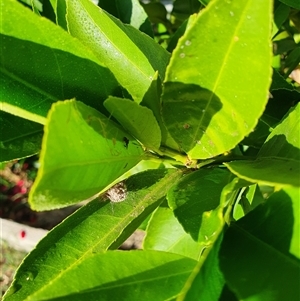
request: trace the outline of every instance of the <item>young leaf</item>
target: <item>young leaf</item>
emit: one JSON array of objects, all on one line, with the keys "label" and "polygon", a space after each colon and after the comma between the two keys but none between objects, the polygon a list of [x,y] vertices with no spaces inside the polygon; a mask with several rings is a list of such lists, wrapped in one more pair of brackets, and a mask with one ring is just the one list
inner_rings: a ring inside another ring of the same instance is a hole
[{"label": "young leaf", "polygon": [[[243,218],[232,224],[225,234],[221,248],[220,255],[220,267],[231,290],[237,295],[238,299],[246,300],[269,301],[279,301],[287,298],[290,300],[296,300],[299,292],[299,272],[300,266],[299,261],[289,254],[292,236],[296,239],[292,246],[299,249],[299,228],[299,216],[295,225],[293,216],[299,215],[298,204],[299,189],[294,189],[294,193],[288,188],[289,193],[280,193],[274,197],[270,197],[266,203],[258,206]],[[297,196],[295,199],[291,199],[292,196]],[[297,239],[298,246],[295,245]],[[299,257],[299,250],[297,254]]]},{"label": "young leaf", "polygon": [[128,99],[125,99],[113,97],[109,97],[104,103],[105,108],[110,112],[112,116],[116,118],[119,122],[128,132],[142,143],[146,147],[154,151],[158,151],[161,141],[161,132],[158,124],[151,110],[136,103]]},{"label": "young leaf", "polygon": [[126,133],[113,122],[94,109],[86,106],[82,103],[73,101],[65,101],[54,104],[48,116],[40,159],[41,163],[37,178],[32,188],[29,200],[32,207],[36,210],[47,210],[61,207],[76,203],[92,196],[99,192],[143,159],[143,151],[139,144],[128,134]]},{"label": "young leaf", "polygon": [[71,1],[67,0],[67,19],[69,32],[74,36],[78,38],[88,47],[92,50],[95,54],[112,72],[123,87],[127,89],[135,101],[141,102],[150,85],[156,70],[159,71],[160,76],[164,76],[165,67],[168,60],[168,54],[161,46],[157,44],[149,37],[129,25],[126,26],[117,19],[107,13],[87,0],[80,1],[76,0]]},{"label": "young leaf", "polygon": [[228,163],[224,163],[230,170],[232,172],[238,176],[249,181],[272,186],[300,186],[300,180],[299,176],[300,170],[300,142],[299,135],[300,130],[299,126],[300,122],[300,103],[296,107],[291,109],[280,124],[276,127],[268,137],[265,143],[258,154],[258,158],[254,161],[235,161]]},{"label": "young leaf", "polygon": [[172,136],[190,157],[196,159],[203,159],[212,157],[222,153],[232,148],[253,130],[267,102],[271,73],[271,61],[270,34],[272,1],[268,0],[259,3],[253,0],[235,1],[228,1],[218,0],[210,3],[198,16],[179,41],[167,69],[162,100],[162,112],[165,123]]},{"label": "young leaf", "polygon": [[[109,249],[117,249],[125,239],[129,237],[140,224],[151,212],[157,208],[172,185],[178,181],[182,175],[181,171],[173,169],[160,169],[158,170],[152,170],[137,174],[127,179],[125,184],[127,188],[126,198],[123,202],[111,204],[107,202],[95,200],[80,209],[51,231],[48,234],[27,257],[19,269],[15,277],[15,281],[7,294],[7,300],[24,300],[29,299],[36,300],[35,295],[49,288],[49,283],[54,282],[58,283],[65,274],[75,270],[79,270],[79,265],[88,258],[91,254],[105,251]],[[87,275],[80,273],[81,277],[86,278],[93,274],[90,270]],[[102,273],[104,277],[108,271],[103,269]],[[113,271],[117,274],[117,270]]]}]

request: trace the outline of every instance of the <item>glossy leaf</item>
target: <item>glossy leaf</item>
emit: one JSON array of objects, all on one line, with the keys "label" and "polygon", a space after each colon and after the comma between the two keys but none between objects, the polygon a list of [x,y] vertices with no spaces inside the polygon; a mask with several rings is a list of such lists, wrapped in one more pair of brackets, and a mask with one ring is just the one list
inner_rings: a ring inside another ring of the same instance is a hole
[{"label": "glossy leaf", "polygon": [[224,164],[230,169],[230,171],[238,176],[249,181],[274,186],[300,186],[300,180],[299,176],[300,170],[300,130],[299,126],[300,122],[300,106],[299,104],[294,108],[292,108],[282,121],[272,132],[268,137],[265,143],[258,154],[258,158],[254,161],[236,161]]},{"label": "glossy leaf", "polygon": [[[273,212],[272,220],[273,224],[280,214],[280,219],[285,222],[279,226],[279,221],[277,228],[273,228],[273,231],[276,231],[278,236],[281,235],[281,242],[278,241],[277,248],[284,247],[284,251],[288,252],[296,257],[300,260],[300,218],[299,214],[300,210],[299,198],[300,194],[300,188],[285,188],[280,191],[273,193],[268,200],[268,201],[280,204],[278,207],[278,212]],[[271,221],[268,223],[271,224]]]},{"label": "glossy leaf", "polygon": [[198,260],[203,250],[203,246],[193,240],[190,235],[185,232],[183,228],[174,215],[172,210],[170,208],[161,206],[157,208],[155,212],[152,215],[147,227],[146,234],[143,244],[143,248],[146,250],[158,250],[178,254]]},{"label": "glossy leaf", "polygon": [[172,136],[190,157],[196,159],[203,159],[215,156],[231,149],[253,130],[267,103],[271,72],[270,68],[271,64],[270,31],[272,2],[268,0],[261,3],[253,0],[237,1],[239,2],[218,0],[210,3],[198,16],[195,22],[187,30],[177,45],[167,70],[162,101],[162,112],[165,123]]},{"label": "glossy leaf", "polygon": [[[43,129],[42,125],[29,121],[7,113],[0,110],[0,149],[0,162],[13,160],[29,156],[38,153],[40,149],[41,145],[42,137],[43,133]],[[1,110],[1,103],[0,108]]]},{"label": "glossy leaf", "polygon": [[190,301],[199,300],[212,301],[218,301],[225,283],[224,278],[220,270],[219,265],[219,251],[222,240],[223,235],[216,235],[214,244],[207,250],[205,250],[196,266],[191,274],[184,287],[181,293],[177,299],[179,301],[183,300]]},{"label": "glossy leaf", "polygon": [[[272,197],[264,204],[257,207],[242,219],[232,224],[225,234],[220,253],[220,263],[221,269],[230,288],[237,296],[240,299],[246,300],[269,301],[283,300],[288,296],[288,300],[297,300],[299,284],[299,273],[300,265],[298,260],[292,257],[289,251],[291,240],[293,233],[293,205],[289,196],[285,197],[281,194],[273,198]],[[297,229],[295,236],[299,233]],[[299,221],[297,220],[296,228]],[[295,214],[299,215],[299,211]]]},{"label": "glossy leaf", "polygon": [[[127,194],[126,198],[123,202],[115,203],[104,202],[104,196],[102,201],[98,199],[91,202],[77,211],[49,233],[28,256],[18,271],[13,285],[8,293],[9,297],[6,300],[36,300],[35,295],[49,288],[49,283],[54,282],[59,283],[60,279],[70,272],[76,270],[80,271],[79,266],[83,262],[93,254],[109,250],[117,249],[133,232],[148,215],[160,204],[170,187],[180,179],[182,172],[174,169],[169,170],[165,169],[147,171],[135,175],[126,180]],[[88,274],[80,273],[80,277],[87,278],[94,274],[89,270]],[[102,272],[102,273],[105,278],[106,273]],[[117,275],[117,269],[113,271]],[[68,280],[72,282],[72,277]]]},{"label": "glossy leaf", "polygon": [[57,102],[50,111],[45,129],[42,151],[40,156],[41,166],[31,192],[29,201],[31,206],[36,210],[47,210],[61,207],[76,203],[93,196],[109,185],[119,177],[142,160],[143,156],[143,151],[141,147],[133,138],[114,123],[96,110],[76,101]]},{"label": "glossy leaf", "polygon": [[8,0],[1,3],[0,41],[1,47],[1,66],[0,70],[1,78],[4,82],[0,92],[4,94],[2,101],[21,108],[41,117],[45,117],[52,104],[58,100],[68,99],[74,97],[99,110],[103,110],[102,103],[109,95],[118,95],[119,85],[111,73],[92,52],[62,29],[45,18],[41,18],[16,1]]},{"label": "glossy leaf", "polygon": [[280,0],[281,2],[291,7],[298,9],[300,9],[300,2],[299,4],[298,0]]},{"label": "glossy leaf", "polygon": [[149,36],[153,36],[153,32],[150,21],[149,22],[148,17],[141,4],[138,0],[115,0],[111,1],[101,0],[98,2],[98,6],[99,6],[106,11],[122,21],[123,23],[132,25],[132,26],[149,35]]},{"label": "glossy leaf", "polygon": [[176,185],[174,185],[168,194],[168,202],[175,215],[183,226],[186,232],[190,234],[194,240],[203,243],[204,247],[216,233],[222,223],[220,219],[218,206],[220,205],[220,201],[222,189],[228,182],[231,175],[228,171],[221,169],[202,169],[187,175]]},{"label": "glossy leaf", "polygon": [[[160,45],[156,44],[153,40],[129,25],[126,26],[117,19],[107,13],[87,0],[78,1],[78,0],[67,1],[67,14],[68,28],[71,34],[81,40],[85,45],[91,49],[94,53],[112,72],[123,87],[127,89],[135,101],[140,102],[149,88],[156,69],[160,74],[163,78],[168,58],[168,54]],[[107,28],[111,29],[108,32]]]},{"label": "glossy leaf", "polygon": [[113,117],[117,119],[122,126],[133,136],[138,140],[146,147],[152,150],[156,151],[159,149],[161,142],[161,132],[158,124],[151,110],[136,103],[128,99],[119,98],[113,97],[109,97],[103,104]]},{"label": "glossy leaf", "polygon": [[[274,7],[274,20],[272,28],[272,37],[273,37],[278,33],[281,28],[283,24],[287,19],[289,15],[290,11],[290,8],[286,5],[282,3],[278,2],[276,7]],[[275,3],[274,6],[276,5]]]}]

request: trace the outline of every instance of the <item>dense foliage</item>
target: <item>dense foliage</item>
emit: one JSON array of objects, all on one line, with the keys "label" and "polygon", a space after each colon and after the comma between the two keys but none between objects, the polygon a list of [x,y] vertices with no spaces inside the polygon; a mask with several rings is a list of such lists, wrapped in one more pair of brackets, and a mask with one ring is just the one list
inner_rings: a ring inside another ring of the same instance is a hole
[{"label": "dense foliage", "polygon": [[[60,208],[86,200],[91,200],[50,232],[23,261],[4,300],[251,300],[299,300],[300,238],[299,194],[300,180],[300,104],[299,74],[300,50],[300,6],[298,0],[265,1],[249,0],[175,0],[169,13],[159,0],[145,4],[135,0],[100,0],[97,5],[88,0],[35,0],[31,1],[3,0],[1,4],[1,100],[1,137],[0,158],[3,163],[39,153],[40,167],[29,197],[30,207],[38,211]],[[121,252],[116,249],[141,225],[147,224],[142,251]]]}]

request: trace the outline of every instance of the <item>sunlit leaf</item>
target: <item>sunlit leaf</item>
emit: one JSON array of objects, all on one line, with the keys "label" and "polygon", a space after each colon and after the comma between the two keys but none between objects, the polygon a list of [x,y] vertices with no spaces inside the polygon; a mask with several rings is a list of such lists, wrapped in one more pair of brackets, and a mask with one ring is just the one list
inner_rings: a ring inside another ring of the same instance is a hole
[{"label": "sunlit leaf", "polygon": [[252,0],[242,1],[228,1],[218,0],[210,3],[198,16],[196,20],[186,31],[172,54],[171,60],[167,70],[162,101],[162,111],[164,120],[167,127],[174,139],[191,158],[203,159],[215,156],[231,149],[253,130],[267,103],[271,72],[271,63],[270,32],[272,1],[263,1],[263,3]]}]

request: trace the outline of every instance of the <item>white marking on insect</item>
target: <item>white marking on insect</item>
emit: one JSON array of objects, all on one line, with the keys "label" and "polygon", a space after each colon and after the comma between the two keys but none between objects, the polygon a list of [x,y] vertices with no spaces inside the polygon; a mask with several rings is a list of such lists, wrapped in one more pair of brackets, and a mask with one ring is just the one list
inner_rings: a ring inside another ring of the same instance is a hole
[{"label": "white marking on insect", "polygon": [[124,182],[120,182],[118,183],[106,191],[104,195],[106,197],[112,202],[114,203],[121,202],[125,200],[127,196],[127,188]]}]

